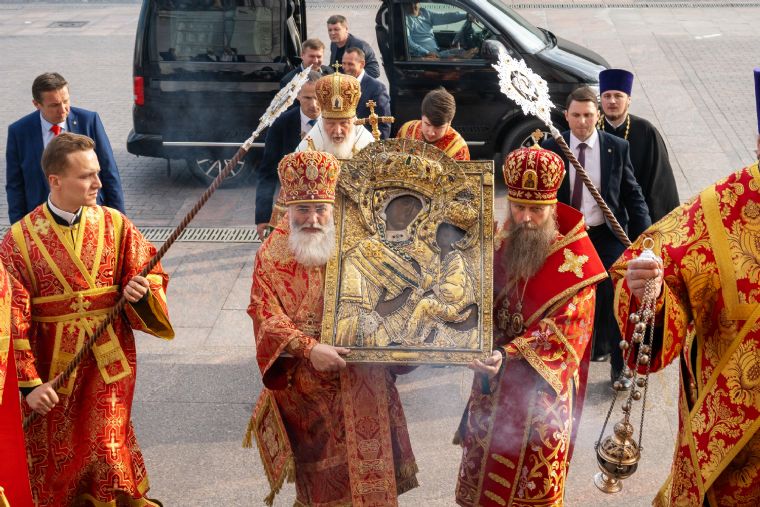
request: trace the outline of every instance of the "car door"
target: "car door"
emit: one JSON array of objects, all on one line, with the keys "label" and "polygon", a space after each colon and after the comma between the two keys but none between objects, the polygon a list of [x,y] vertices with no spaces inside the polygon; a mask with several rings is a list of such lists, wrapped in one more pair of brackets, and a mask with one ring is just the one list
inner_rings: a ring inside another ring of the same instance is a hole
[{"label": "car door", "polygon": [[500,125],[513,107],[500,92],[497,74],[488,62],[481,57],[479,50],[484,39],[502,37],[469,6],[457,0],[438,0],[419,3],[391,0],[387,16],[378,15],[378,24],[388,21],[392,46],[386,47],[384,58],[392,57],[392,65],[385,64],[390,86],[392,111],[396,119],[396,129],[406,121],[419,118],[422,99],[429,90],[442,86],[455,96],[457,104],[457,112],[452,125],[467,141],[473,156],[490,158],[500,147],[496,146]]}]

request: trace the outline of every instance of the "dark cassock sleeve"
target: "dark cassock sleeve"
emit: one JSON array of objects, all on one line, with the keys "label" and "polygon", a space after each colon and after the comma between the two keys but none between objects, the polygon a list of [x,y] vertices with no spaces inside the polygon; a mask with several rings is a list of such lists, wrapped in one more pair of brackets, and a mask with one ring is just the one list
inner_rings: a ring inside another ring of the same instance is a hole
[{"label": "dark cassock sleeve", "polygon": [[651,124],[645,124],[641,132],[642,139],[635,140],[637,146],[646,147],[640,155],[643,159],[641,167],[637,167],[637,177],[642,188],[652,222],[655,223],[675,208],[679,206],[680,202],[672,168],[669,161],[668,151],[663,138]]}]

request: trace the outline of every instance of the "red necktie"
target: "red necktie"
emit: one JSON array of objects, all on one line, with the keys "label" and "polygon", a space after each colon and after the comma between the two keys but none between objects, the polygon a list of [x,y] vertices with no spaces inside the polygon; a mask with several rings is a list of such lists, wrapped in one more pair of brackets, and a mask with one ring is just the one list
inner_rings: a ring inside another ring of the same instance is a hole
[{"label": "red necktie", "polygon": [[[581,209],[582,201],[583,180],[576,170],[571,201],[571,206],[579,210]],[[580,143],[578,146],[579,151],[578,154],[577,159],[581,166],[585,166],[585,148],[588,146],[584,143]]]},{"label": "red necktie", "polygon": [[58,136],[62,130],[62,129],[59,125],[55,124],[50,127],[50,131],[55,135],[53,136]]}]

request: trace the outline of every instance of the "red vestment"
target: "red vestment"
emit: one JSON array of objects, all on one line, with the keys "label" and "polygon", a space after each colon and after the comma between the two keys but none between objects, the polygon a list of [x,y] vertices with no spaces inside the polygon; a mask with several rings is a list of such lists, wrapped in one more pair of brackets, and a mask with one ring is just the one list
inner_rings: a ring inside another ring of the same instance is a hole
[{"label": "red vestment", "polygon": [[657,371],[680,358],[679,432],[670,476],[654,500],[656,506],[703,507],[752,506],[760,504],[760,339],[760,172],[756,163],[705,189],[696,199],[675,209],[642,235],[610,270],[616,285],[616,311],[623,335],[630,339],[628,316],[636,308],[624,278],[627,261],[641,254],[643,240],[648,237],[654,240],[654,251],[664,261],[664,286],[656,319],[661,334],[655,339],[652,356],[652,371]]},{"label": "red vestment", "polygon": [[[146,298],[135,304],[127,304],[124,312],[97,341],[92,351],[58,391],[60,401],[47,416],[37,418],[25,432],[32,491],[38,507],[72,505],[88,501],[100,507],[115,506],[122,498],[132,499],[130,506],[156,505],[144,498],[148,481],[141,453],[137,444],[130,418],[135,382],[136,352],[132,328],[169,339],[174,336],[168,317],[164,290],[169,278],[158,265],[148,276],[151,288]],[[0,259],[20,285],[13,295],[12,337],[20,387],[34,387],[53,379],[66,367],[91,332],[120,297],[123,286],[145,266],[155,252],[154,248],[125,217],[115,210],[99,206],[83,207],[80,222],[70,227],[58,225],[44,203],[15,224],[0,245]],[[31,413],[29,407],[23,403],[24,415]]]},{"label": "red vestment", "polygon": [[[412,452],[403,411],[395,383],[395,377],[387,366],[351,365],[340,372],[317,372],[306,357],[320,338],[323,311],[325,267],[305,267],[295,260],[288,245],[289,229],[287,214],[258,250],[254,267],[249,314],[253,321],[258,363],[265,385],[249,426],[247,442],[254,433],[272,490],[267,502],[271,502],[287,476],[296,476],[297,504],[321,507],[352,506],[395,506],[398,495],[417,486],[415,460]],[[285,352],[293,357],[279,357]]]},{"label": "red vestment", "polygon": [[[442,138],[432,144],[444,152],[454,160],[465,161],[470,161],[470,155],[468,147],[465,141],[459,133],[450,126]],[[396,136],[398,138],[406,138],[415,139],[420,141],[427,142],[424,138],[421,127],[422,122],[419,120],[412,120],[401,126]]]},{"label": "red vestment", "polygon": [[522,314],[525,320],[524,333],[510,340],[500,326],[501,312],[506,297],[514,310],[522,292],[522,283],[518,284],[519,290],[505,291],[509,267],[502,264],[505,244],[498,248],[494,257],[494,346],[502,346],[506,353],[502,370],[487,389],[481,384],[482,375],[476,375],[471,396],[458,435],[463,447],[463,455],[456,492],[457,504],[465,506],[495,507],[500,506],[562,506],[565,481],[583,401],[588,367],[588,346],[592,335],[596,284],[608,276],[586,233],[581,213],[567,206],[557,203],[559,235],[539,272],[528,280],[522,300]]},{"label": "red vestment", "polygon": [[0,457],[0,506],[8,504],[14,507],[33,507],[26,462],[26,453],[24,444],[17,378],[15,372],[15,360],[11,345],[11,280],[4,268],[0,264]]}]

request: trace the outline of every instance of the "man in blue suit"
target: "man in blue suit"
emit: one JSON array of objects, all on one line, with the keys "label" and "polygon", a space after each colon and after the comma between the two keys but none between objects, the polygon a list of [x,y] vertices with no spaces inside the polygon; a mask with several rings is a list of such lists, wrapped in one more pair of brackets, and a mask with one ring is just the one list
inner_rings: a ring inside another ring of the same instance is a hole
[{"label": "man in blue suit", "polygon": [[[587,172],[615,217],[633,242],[652,223],[642,191],[635,178],[629,152],[629,143],[623,139],[596,129],[599,113],[596,93],[588,87],[581,87],[572,92],[567,100],[565,117],[570,127],[570,131],[564,132],[563,136],[578,160]],[[624,252],[625,246],[613,233],[601,210],[574,170],[553,138],[544,143],[545,148],[553,151],[562,157],[568,170],[558,192],[558,200],[583,212],[588,234],[606,269]],[[592,359],[605,362],[611,353],[611,376],[613,382],[619,378],[623,369],[623,356],[618,345],[621,339],[613,308],[614,288],[608,278],[597,286],[597,290]]]},{"label": "man in blue suit", "polygon": [[380,78],[380,66],[373,49],[367,42],[352,35],[349,31],[347,19],[341,15],[331,15],[327,21],[327,25],[328,35],[331,41],[330,50],[331,50],[330,59],[328,65],[332,66],[336,63],[342,63],[345,52],[348,48],[359,48],[364,52],[366,61],[366,72],[374,78]]},{"label": "man in blue suit", "polygon": [[298,74],[307,66],[311,66],[312,70],[322,75],[330,74],[335,71],[326,65],[322,65],[325,47],[323,42],[316,38],[304,40],[301,49],[301,57],[302,63],[297,67],[284,76],[280,83],[280,88],[284,87]]},{"label": "man in blue suit", "polygon": [[6,153],[6,190],[10,223],[14,223],[48,199],[49,187],[40,163],[43,150],[54,137],[64,131],[85,135],[93,139],[96,145],[95,149],[101,170],[99,174],[102,184],[97,203],[125,212],[124,201],[120,178],[109,140],[97,112],[71,107],[67,82],[59,73],[45,73],[35,79],[32,86],[33,104],[38,110],[22,118],[9,126]]},{"label": "man in blue suit", "polygon": [[321,77],[320,73],[312,70],[298,94],[299,107],[294,107],[285,112],[269,127],[265,139],[265,145],[262,160],[258,167],[257,175],[255,213],[255,221],[259,238],[264,238],[272,215],[274,196],[279,185],[278,170],[278,164],[285,155],[294,152],[301,140],[311,129],[320,115],[320,108],[316,93],[316,83]]},{"label": "man in blue suit", "polygon": [[[370,110],[366,105],[369,100],[373,100],[376,104],[375,111],[379,116],[390,116],[391,112],[390,103],[390,98],[386,87],[381,81],[367,74],[365,70],[365,54],[360,48],[349,48],[345,51],[342,62],[343,71],[359,80],[361,91],[360,99],[356,112],[358,118],[366,118],[370,114]],[[379,128],[382,140],[389,138],[392,126],[388,123],[380,123]],[[366,126],[371,132],[371,125]]]}]

